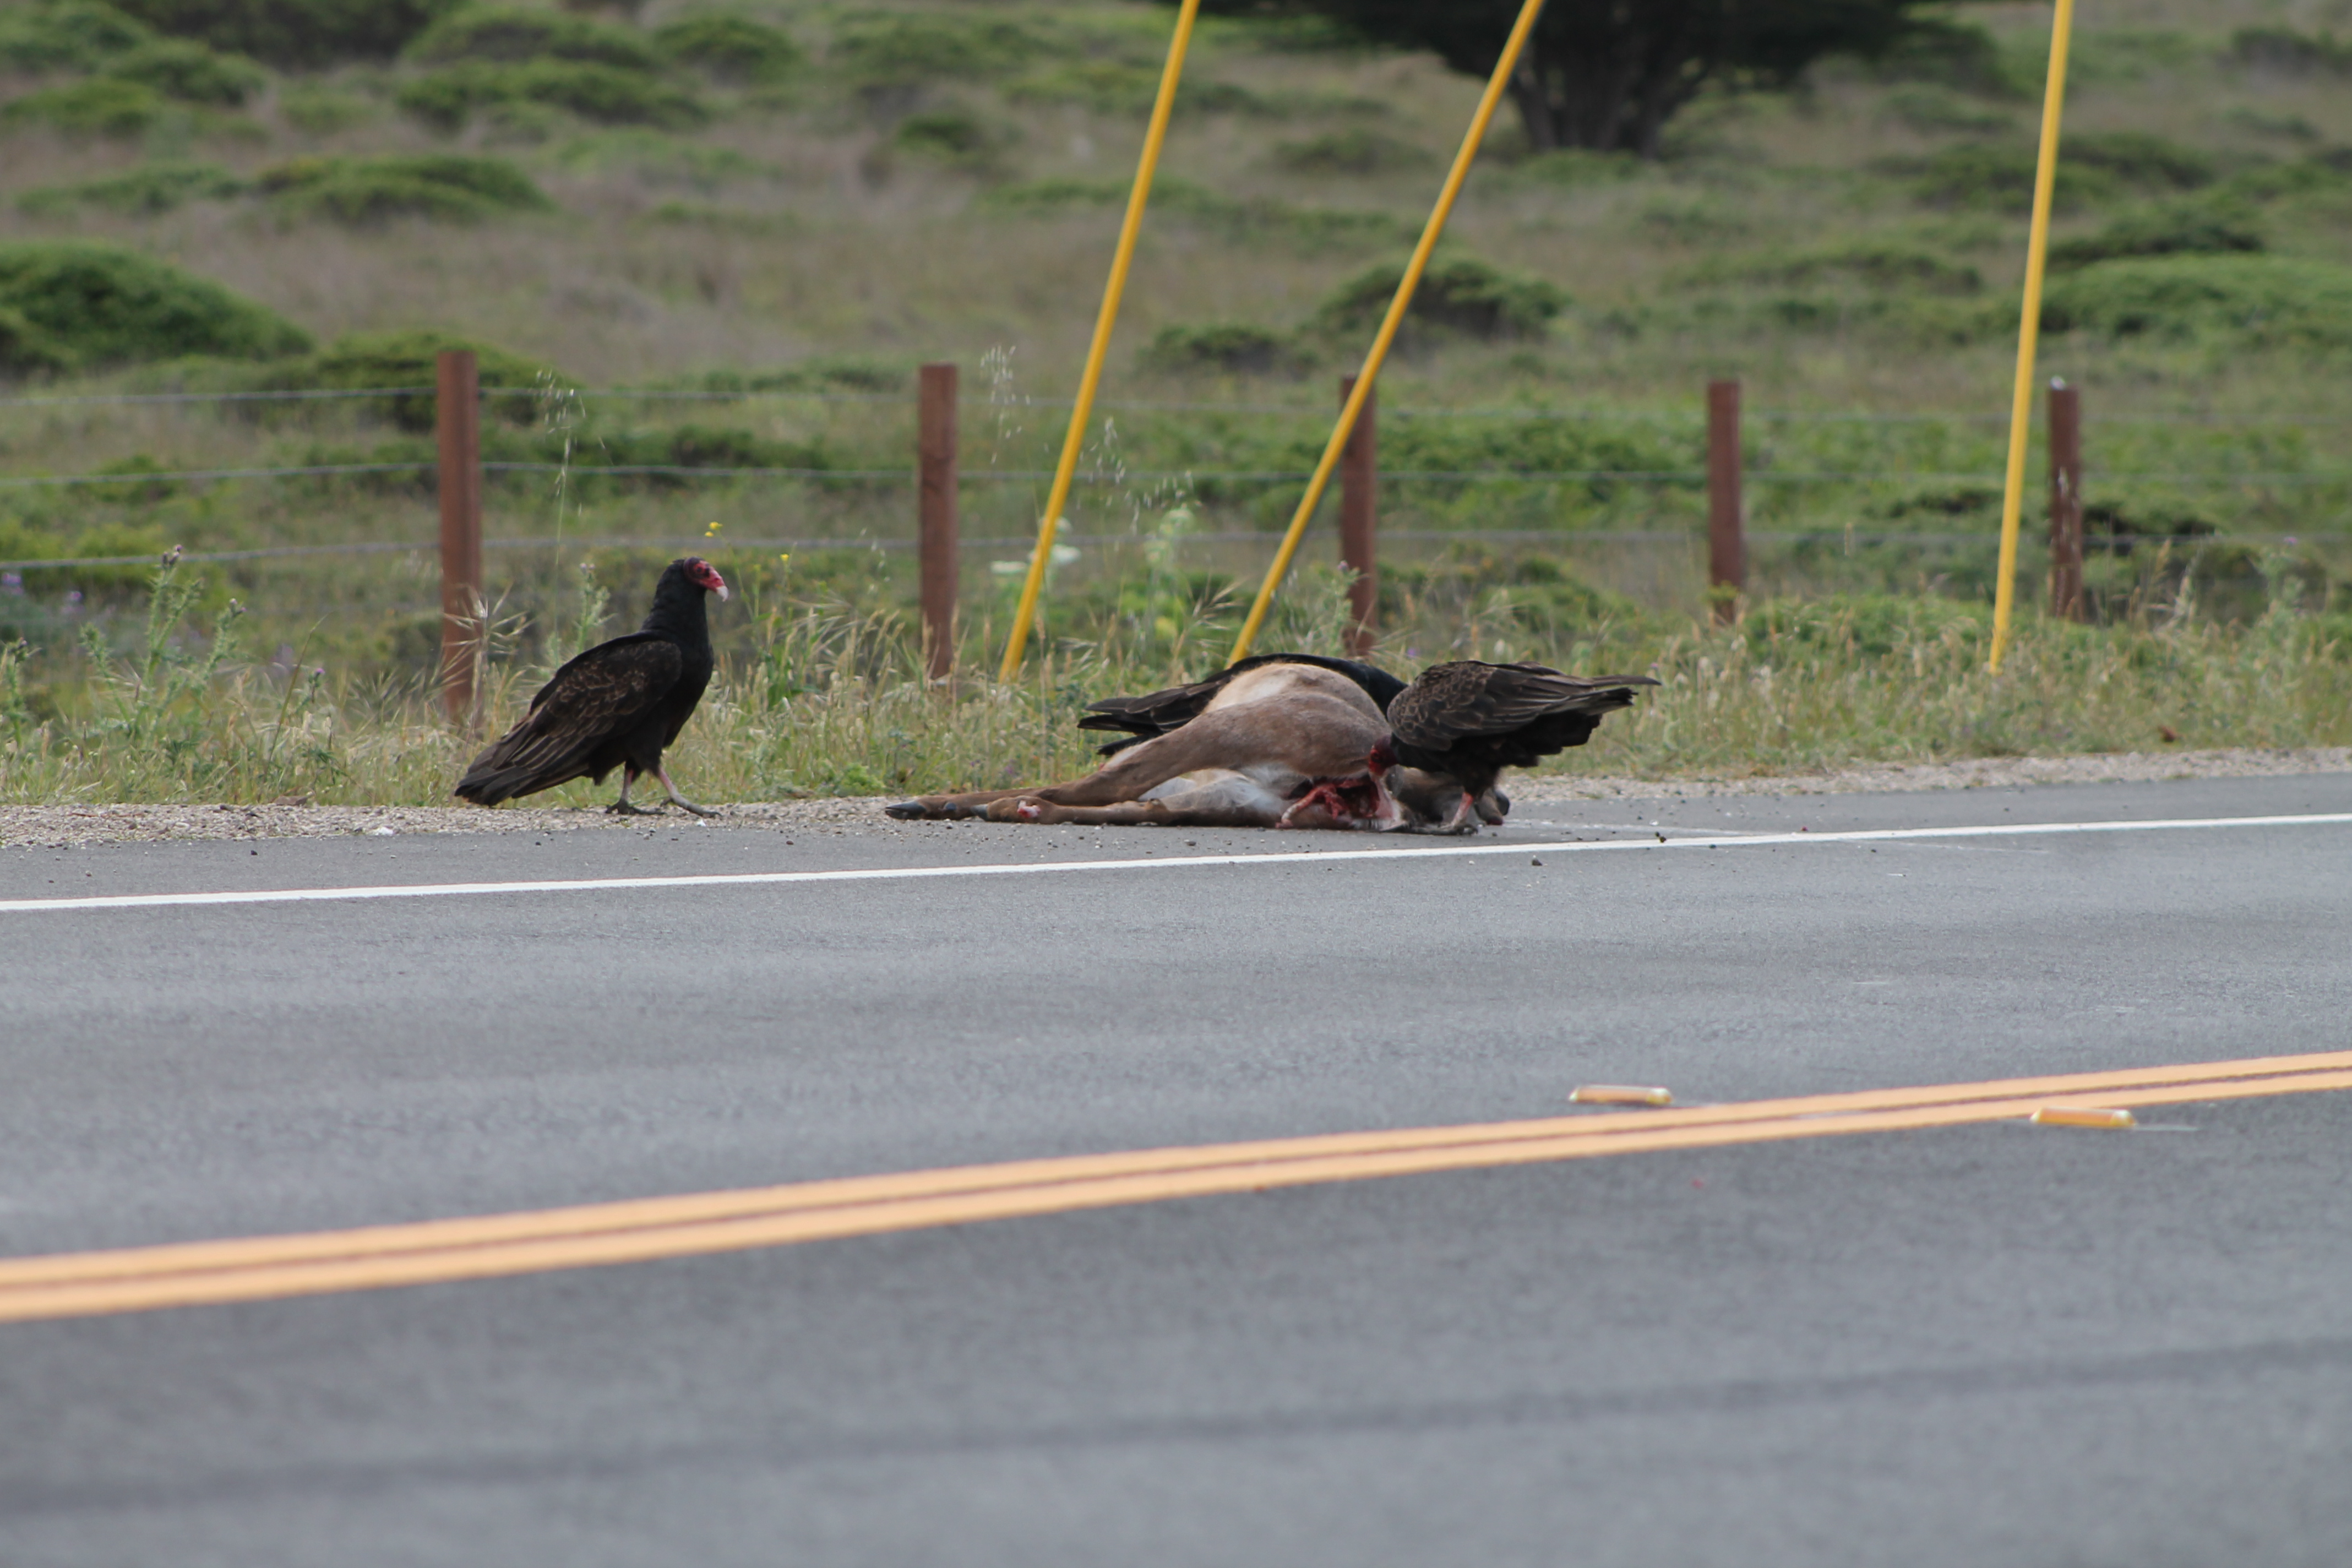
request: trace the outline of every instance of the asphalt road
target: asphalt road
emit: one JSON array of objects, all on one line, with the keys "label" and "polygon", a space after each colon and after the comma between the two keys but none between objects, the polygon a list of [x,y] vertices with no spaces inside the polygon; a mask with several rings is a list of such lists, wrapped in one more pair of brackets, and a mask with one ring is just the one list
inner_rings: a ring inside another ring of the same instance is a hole
[{"label": "asphalt road", "polygon": [[[1287,1189],[510,1279],[0,1326],[0,1564],[42,1565],[1003,1563],[2343,1564],[2352,1553],[2352,1095],[2170,1107],[2128,1135],[1991,1124]],[[341,1226],[1052,1154],[1559,1114],[1580,1081],[1653,1082],[1711,1101],[2344,1048],[2352,1008],[2352,824],[1546,854],[1546,843],[1954,826],[2352,812],[2352,775],[1921,795],[1523,805],[1496,854],[1349,861],[1353,837],[944,826],[794,836],[667,823],[646,833],[0,851],[0,899],[1119,859],[1316,848],[1315,861],[963,877],[0,913],[0,1251],[15,1255]]]}]

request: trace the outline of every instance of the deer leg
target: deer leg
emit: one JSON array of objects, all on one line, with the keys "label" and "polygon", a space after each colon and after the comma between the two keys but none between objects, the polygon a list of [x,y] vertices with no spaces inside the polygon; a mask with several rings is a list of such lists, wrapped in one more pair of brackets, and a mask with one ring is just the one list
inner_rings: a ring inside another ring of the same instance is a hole
[{"label": "deer leg", "polygon": [[989,819],[996,822],[1054,825],[1189,827],[1267,827],[1275,825],[1273,812],[1236,805],[1173,806],[1163,801],[1127,802],[1106,806],[1066,806],[1031,795],[997,803],[989,808]]}]

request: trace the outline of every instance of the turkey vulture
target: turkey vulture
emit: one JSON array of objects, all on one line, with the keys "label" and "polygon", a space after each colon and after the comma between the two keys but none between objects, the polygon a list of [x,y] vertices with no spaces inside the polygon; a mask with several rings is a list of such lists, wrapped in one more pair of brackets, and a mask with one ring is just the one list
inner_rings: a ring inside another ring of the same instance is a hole
[{"label": "turkey vulture", "polygon": [[1360,661],[1306,654],[1287,653],[1256,656],[1238,661],[1202,681],[1136,697],[1112,698],[1091,703],[1078,725],[1082,730],[1124,731],[1122,738],[1098,748],[1097,754],[1107,757],[1180,727],[1199,716],[1233,679],[1249,670],[1276,664],[1303,664],[1332,671],[1356,682],[1383,712],[1406,684],[1391,674]]},{"label": "turkey vulture", "polygon": [[1587,742],[1604,714],[1632,705],[1634,687],[1660,684],[1643,675],[1576,679],[1539,664],[1458,661],[1430,667],[1387,707],[1392,734],[1373,750],[1374,773],[1398,764],[1443,774],[1457,782],[1465,795],[1452,825],[1466,825],[1475,798],[1492,789],[1504,767],[1534,765],[1540,758]]},{"label": "turkey vulture", "polygon": [[620,797],[607,811],[623,815],[651,815],[627,799],[640,774],[654,774],[675,804],[699,816],[714,815],[679,795],[661,759],[699,702],[714,669],[714,656],[708,630],[705,592],[729,597],[727,584],[707,561],[691,557],[671,562],[657,583],[651,610],[639,631],[600,644],[568,661],[533,698],[528,717],[477,757],[453,793],[485,807],[587,776],[599,783],[617,765],[624,771]]}]

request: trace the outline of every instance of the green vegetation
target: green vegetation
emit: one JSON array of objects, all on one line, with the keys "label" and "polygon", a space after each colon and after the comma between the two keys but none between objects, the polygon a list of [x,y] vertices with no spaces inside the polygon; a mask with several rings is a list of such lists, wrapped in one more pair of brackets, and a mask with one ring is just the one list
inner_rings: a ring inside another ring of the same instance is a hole
[{"label": "green vegetation", "polygon": [[110,78],[97,78],[39,89],[9,100],[0,110],[0,125],[14,127],[39,125],[74,135],[131,137],[146,132],[163,119],[167,105],[160,94],[143,84]]},{"label": "green vegetation", "polygon": [[[557,384],[551,370],[498,347],[436,329],[348,334],[320,352],[276,363],[251,378],[276,389],[353,391],[392,387],[430,388],[436,384],[439,353],[465,348],[476,353],[478,382],[483,389],[531,390]],[[414,435],[430,432],[436,426],[436,400],[430,392],[362,401],[361,409]],[[533,426],[542,413],[530,398],[501,397],[487,401],[485,417],[512,425]],[[240,389],[248,383],[239,379],[231,389]]]},{"label": "green vegetation", "polygon": [[[135,558],[1,577],[0,733],[0,795],[218,793],[435,799],[454,754],[429,693],[439,616],[429,549],[323,553],[433,538],[432,398],[436,353],[468,344],[482,356],[495,607],[486,665],[509,706],[585,627],[581,566],[613,592],[618,630],[664,560],[700,549],[745,590],[718,618],[725,673],[687,762],[722,795],[976,783],[1078,766],[1077,703],[1214,662],[1328,435],[1337,375],[1356,368],[1470,110],[1476,84],[1433,55],[1368,47],[1309,19],[1213,15],[1199,33],[1047,593],[1034,679],[989,687],[1024,546],[976,548],[963,574],[964,684],[929,691],[910,676],[912,373],[932,359],[961,364],[965,538],[1018,542],[1035,525],[1158,71],[1169,11],[1127,0],[898,0],[880,7],[381,4],[322,0],[42,0],[0,7],[0,258],[75,256],[74,280],[0,287],[0,376],[37,396],[235,392],[231,403],[0,404],[0,477],[101,476],[98,482],[0,486],[0,562]],[[2024,9],[1983,6],[1874,54],[1823,58],[1795,93],[1735,72],[1614,151],[1545,146],[1516,115],[1490,136],[1380,392],[1382,658],[1402,669],[1460,653],[1657,668],[1675,683],[1571,769],[1745,768],[2034,749],[2342,740],[2351,578],[2352,101],[2316,14],[2249,19],[2219,0],[2179,0],[2159,27],[2083,17],[2039,373],[2084,389],[2092,626],[2041,616],[2042,451],[2031,453],[2018,648],[2000,682],[1980,673],[2045,24]],[[1751,585],[1737,628],[1704,627],[1705,382],[1744,383]],[[240,558],[179,570],[203,587],[163,643],[198,669],[231,595],[238,642],[192,687],[125,752],[118,679],[146,657],[151,563],[173,543]],[[1267,637],[1328,647],[1339,624],[1326,518]],[[218,468],[310,469],[273,479],[173,479]],[[174,306],[203,278],[236,290]]]},{"label": "green vegetation", "polygon": [[653,43],[671,59],[700,69],[725,85],[772,85],[790,79],[806,65],[805,52],[782,30],[737,16],[711,15],[680,18],[656,30]]},{"label": "green vegetation", "polygon": [[709,116],[703,105],[688,90],[640,70],[593,62],[549,57],[509,65],[471,59],[406,82],[396,96],[399,107],[436,129],[454,133],[478,114],[535,106],[564,110],[597,124],[641,124],[677,128],[698,125]]},{"label": "green vegetation", "polygon": [[29,214],[45,215],[61,213],[79,205],[88,205],[131,216],[154,215],[172,211],[191,201],[230,199],[247,191],[247,183],[215,164],[160,163],[140,165],[121,174],[29,190],[18,197],[17,207]]},{"label": "green vegetation", "polygon": [[13,340],[5,352],[16,367],[57,370],[201,354],[246,359],[268,359],[301,352],[309,346],[307,335],[274,313],[202,278],[119,247],[80,241],[41,241],[0,245],[0,306]]},{"label": "green vegetation", "polygon": [[[1564,291],[1542,279],[1505,273],[1475,258],[1455,256],[1434,260],[1424,273],[1407,314],[1407,323],[1423,331],[1456,333],[1486,341],[1538,337],[1570,302]],[[1402,266],[1380,265],[1348,280],[1326,300],[1318,314],[1317,326],[1330,334],[1359,336],[1380,322],[1404,275]]]},{"label": "green vegetation", "polygon": [[1304,369],[1304,357],[1292,335],[1248,324],[1216,323],[1195,327],[1177,325],[1163,328],[1142,353],[1147,368],[1175,373],[1211,371],[1230,374],[1264,375]]},{"label": "green vegetation", "polygon": [[60,3],[16,5],[0,15],[0,68],[30,75],[65,69],[89,70],[149,39],[148,30],[112,5],[64,0]]},{"label": "green vegetation", "polygon": [[185,40],[161,40],[134,48],[109,63],[106,68],[109,77],[146,86],[164,98],[184,102],[234,108],[242,106],[266,85],[268,76],[257,64],[239,55],[219,53],[201,44]]},{"label": "green vegetation", "polygon": [[553,205],[528,176],[506,160],[458,154],[423,154],[369,158],[308,158],[262,171],[256,183],[280,212],[291,217],[320,216],[349,226],[376,225],[396,217],[415,216],[456,222],[475,222],[490,216],[551,208]]},{"label": "green vegetation", "polygon": [[2314,260],[2268,257],[2188,256],[2100,262],[2053,281],[2046,297],[2044,324],[2056,331],[2085,329],[2115,337],[2153,336],[2179,341],[2202,339],[2303,348],[2352,348],[2352,267]]},{"label": "green vegetation", "polygon": [[195,39],[216,48],[252,57],[282,68],[314,68],[343,60],[389,58],[436,18],[457,9],[463,0],[114,0],[114,6],[160,33]]}]

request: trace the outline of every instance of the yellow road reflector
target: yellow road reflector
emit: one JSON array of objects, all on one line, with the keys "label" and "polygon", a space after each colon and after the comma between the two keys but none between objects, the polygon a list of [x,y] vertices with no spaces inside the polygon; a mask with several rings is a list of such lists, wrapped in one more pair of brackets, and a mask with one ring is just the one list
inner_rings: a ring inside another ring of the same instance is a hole
[{"label": "yellow road reflector", "polygon": [[2129,1110],[2045,1106],[2034,1111],[2030,1121],[2037,1124],[2062,1126],[2113,1129],[2130,1129],[2136,1126],[2136,1119]]},{"label": "yellow road reflector", "polygon": [[1659,1087],[1601,1085],[1584,1085],[1576,1089],[1570,1096],[1570,1102],[1581,1104],[1671,1106],[1674,1097],[1667,1088]]}]

